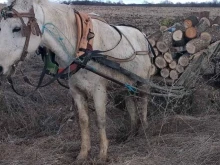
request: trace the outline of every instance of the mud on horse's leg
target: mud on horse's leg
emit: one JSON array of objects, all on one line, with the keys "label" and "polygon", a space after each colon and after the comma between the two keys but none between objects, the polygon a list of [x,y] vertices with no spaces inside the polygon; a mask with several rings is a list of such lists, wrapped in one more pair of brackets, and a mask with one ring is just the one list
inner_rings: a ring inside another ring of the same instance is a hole
[{"label": "mud on horse's leg", "polygon": [[100,138],[100,148],[99,159],[102,161],[106,161],[107,157],[108,143],[109,143],[106,134],[106,104],[107,98],[106,87],[102,84],[97,84],[94,90],[93,97],[96,111],[97,115],[97,121],[99,130]]},{"label": "mud on horse's leg", "polygon": [[81,149],[79,154],[76,159],[82,161],[87,159],[88,155],[89,150],[90,152],[91,147],[90,136],[89,123],[88,110],[88,106],[85,98],[83,94],[78,89],[72,88],[71,89],[71,93],[76,104],[78,109],[79,121],[79,123],[81,131]]}]

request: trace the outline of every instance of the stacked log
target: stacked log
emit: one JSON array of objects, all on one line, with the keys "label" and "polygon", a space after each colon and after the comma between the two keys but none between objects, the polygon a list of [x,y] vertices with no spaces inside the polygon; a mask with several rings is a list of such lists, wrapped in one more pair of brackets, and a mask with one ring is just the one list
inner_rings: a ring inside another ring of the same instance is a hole
[{"label": "stacked log", "polygon": [[185,70],[190,63],[191,56],[202,50],[207,48],[210,44],[220,40],[220,16],[218,16],[212,21],[210,21],[209,16],[209,11],[204,11],[200,12],[196,12],[195,14],[188,17],[182,22],[175,23],[172,27],[168,28],[163,26],[157,31],[148,37],[149,41],[154,48],[154,56],[151,52],[151,56],[153,56],[154,62],[151,75],[158,75],[163,78],[170,79],[173,81],[177,80]]}]

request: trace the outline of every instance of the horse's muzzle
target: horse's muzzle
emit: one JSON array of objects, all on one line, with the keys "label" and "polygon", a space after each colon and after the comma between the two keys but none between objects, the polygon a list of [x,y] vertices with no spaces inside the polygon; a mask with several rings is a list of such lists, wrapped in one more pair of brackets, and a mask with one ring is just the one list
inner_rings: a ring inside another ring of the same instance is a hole
[{"label": "horse's muzzle", "polygon": [[0,66],[0,75],[4,74],[3,73],[3,68],[4,67]]}]

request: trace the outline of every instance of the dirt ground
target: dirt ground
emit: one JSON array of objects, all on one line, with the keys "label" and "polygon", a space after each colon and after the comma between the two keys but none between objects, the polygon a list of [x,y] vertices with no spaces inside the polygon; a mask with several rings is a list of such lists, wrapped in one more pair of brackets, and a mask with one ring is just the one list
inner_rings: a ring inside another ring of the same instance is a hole
[{"label": "dirt ground", "polygon": [[[199,83],[193,97],[176,101],[168,100],[169,105],[164,105],[164,101],[158,98],[150,98],[149,113],[148,112],[149,123],[149,127],[146,131],[140,131],[140,134],[123,142],[124,137],[129,129],[129,120],[127,112],[119,104],[116,108],[111,100],[107,106],[107,133],[110,141],[109,154],[109,160],[105,164],[124,165],[193,165],[220,165],[220,101],[219,103],[220,89],[209,86],[204,80]],[[62,165],[77,164],[75,160],[80,148],[80,136],[79,127],[77,123],[77,113],[67,90],[61,87],[56,83],[44,89],[40,89],[33,95],[27,98],[23,98],[14,94],[5,80],[1,80],[0,93],[0,165]],[[111,24],[127,24],[136,26],[148,35],[159,28],[162,21],[169,19],[176,21],[180,21],[192,11],[206,10],[211,12],[211,19],[220,14],[218,8],[163,8],[129,7],[75,6],[75,9],[87,12],[93,12],[99,14]],[[92,148],[89,160],[82,164],[98,164],[96,158],[99,149],[98,134],[95,121],[95,114],[93,106],[89,101],[90,112],[92,144]],[[25,61],[23,70],[31,79],[31,81],[37,81],[42,63],[39,57],[33,56],[29,60]],[[23,92],[33,89],[24,83],[19,72],[15,79],[17,89]],[[109,93],[109,100],[113,99],[117,92]]]}]

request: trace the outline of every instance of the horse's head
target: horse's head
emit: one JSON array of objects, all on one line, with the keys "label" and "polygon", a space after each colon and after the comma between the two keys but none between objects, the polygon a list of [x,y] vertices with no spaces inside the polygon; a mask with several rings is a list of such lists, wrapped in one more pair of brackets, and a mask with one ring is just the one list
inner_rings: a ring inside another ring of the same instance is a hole
[{"label": "horse's head", "polygon": [[3,74],[8,75],[12,74],[14,69],[16,65],[26,57],[27,53],[31,53],[35,51],[39,45],[41,40],[41,32],[39,27],[39,23],[35,16],[36,15],[36,11],[35,7],[37,3],[42,3],[40,2],[44,0],[8,0],[8,4],[7,7],[3,8],[1,11],[0,34],[0,75]]}]

